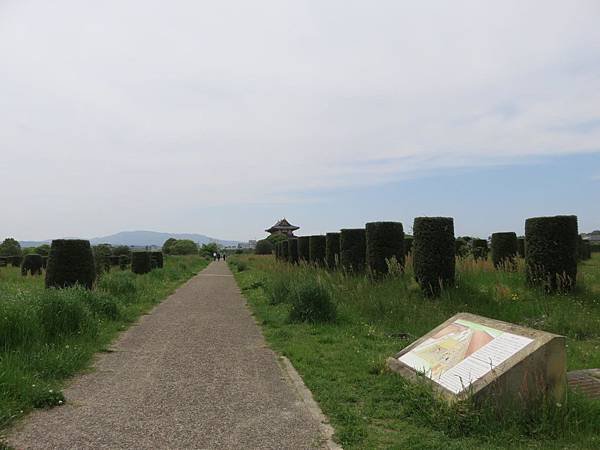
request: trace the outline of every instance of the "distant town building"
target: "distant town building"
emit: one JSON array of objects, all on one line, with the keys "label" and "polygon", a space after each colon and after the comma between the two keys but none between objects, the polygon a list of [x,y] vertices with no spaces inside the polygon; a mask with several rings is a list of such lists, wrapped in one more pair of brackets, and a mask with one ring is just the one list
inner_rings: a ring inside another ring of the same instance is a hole
[{"label": "distant town building", "polygon": [[240,249],[253,249],[256,247],[257,241],[255,240],[250,240],[246,243],[238,243],[237,248]]},{"label": "distant town building", "polygon": [[299,229],[300,227],[292,225],[284,218],[283,218],[274,225],[265,231],[273,235],[277,235],[294,236],[293,232]]}]

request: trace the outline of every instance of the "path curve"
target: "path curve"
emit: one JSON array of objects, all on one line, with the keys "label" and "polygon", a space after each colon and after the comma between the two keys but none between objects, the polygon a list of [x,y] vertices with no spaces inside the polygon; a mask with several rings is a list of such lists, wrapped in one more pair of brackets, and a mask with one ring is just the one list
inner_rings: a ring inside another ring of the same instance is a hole
[{"label": "path curve", "polygon": [[97,449],[135,448],[254,449],[305,449],[319,447],[321,440],[318,421],[303,402],[277,362],[277,356],[268,347],[248,309],[233,276],[223,261],[211,264],[119,337],[112,353],[102,354],[94,365],[95,371],[77,377],[65,391],[67,402],[64,406],[32,413],[14,428],[8,438],[8,443],[16,448]]}]

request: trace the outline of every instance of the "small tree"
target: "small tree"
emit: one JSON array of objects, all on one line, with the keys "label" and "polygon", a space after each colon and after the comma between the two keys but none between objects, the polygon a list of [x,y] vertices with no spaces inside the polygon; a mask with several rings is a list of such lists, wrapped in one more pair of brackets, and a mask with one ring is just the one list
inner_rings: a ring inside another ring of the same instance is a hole
[{"label": "small tree", "polygon": [[258,241],[255,248],[255,253],[259,255],[270,255],[273,251],[273,246],[272,242],[267,239],[263,239]]},{"label": "small tree", "polygon": [[50,245],[48,244],[42,244],[34,249],[34,253],[43,256],[48,256],[49,254],[50,249]]},{"label": "small tree", "polygon": [[200,253],[203,256],[210,258],[212,258],[213,254],[218,252],[219,250],[218,246],[217,244],[213,242],[213,243],[204,244],[201,246]]},{"label": "small tree", "polygon": [[198,254],[198,247],[196,243],[192,240],[182,239],[183,240],[178,240],[171,246],[171,251],[173,255],[191,255]]},{"label": "small tree", "polygon": [[18,241],[13,238],[6,238],[0,245],[0,256],[22,256],[22,250],[20,245]]},{"label": "small tree", "polygon": [[178,241],[174,238],[169,238],[163,243],[162,248],[163,253],[168,255],[171,254],[172,254],[172,249],[173,245]]}]

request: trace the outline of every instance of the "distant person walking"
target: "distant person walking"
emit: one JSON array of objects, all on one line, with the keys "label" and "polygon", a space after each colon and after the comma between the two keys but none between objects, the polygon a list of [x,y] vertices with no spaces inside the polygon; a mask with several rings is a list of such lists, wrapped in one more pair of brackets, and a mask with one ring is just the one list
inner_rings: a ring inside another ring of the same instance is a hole
[{"label": "distant person walking", "polygon": [[217,259],[219,262],[221,258],[221,254],[219,253],[217,253]]},{"label": "distant person walking", "polygon": [[216,261],[217,259],[217,253],[215,252],[213,252],[213,260]]}]

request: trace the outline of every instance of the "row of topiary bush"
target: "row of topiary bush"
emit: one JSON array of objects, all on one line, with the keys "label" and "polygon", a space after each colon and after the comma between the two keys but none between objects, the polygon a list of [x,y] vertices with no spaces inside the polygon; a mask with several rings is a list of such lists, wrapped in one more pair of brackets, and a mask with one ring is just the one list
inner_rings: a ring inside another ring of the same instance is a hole
[{"label": "row of topiary bush", "polygon": [[[389,273],[392,262],[403,271],[407,245],[411,246],[415,278],[426,295],[438,296],[443,288],[455,284],[455,260],[464,244],[455,239],[453,219],[448,217],[419,217],[414,220],[413,235],[408,244],[400,222],[372,222],[360,229],[343,229],[338,233],[289,239],[275,244],[276,259],[294,263],[301,261],[330,268],[340,268],[346,271],[358,273],[365,271],[376,277]],[[491,238],[491,254],[494,267],[500,270],[516,270],[516,256],[523,254],[525,258],[526,278],[529,284],[542,286],[547,292],[568,291],[575,287],[578,259],[588,256],[587,249],[578,234],[576,215],[529,218],[525,223],[525,239],[519,240],[515,232],[504,232],[494,233]],[[475,239],[470,243],[474,259],[486,259],[489,251],[487,240]]]}]

